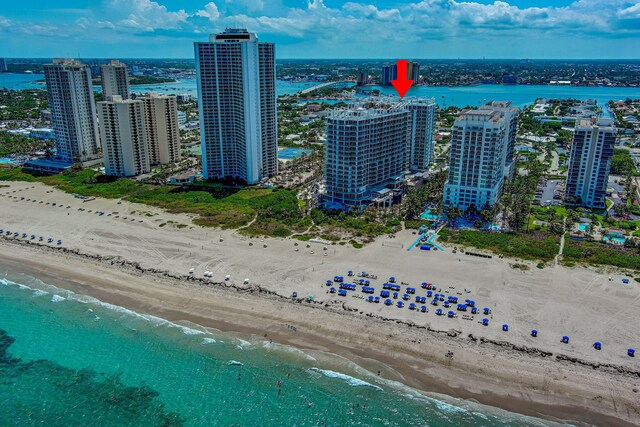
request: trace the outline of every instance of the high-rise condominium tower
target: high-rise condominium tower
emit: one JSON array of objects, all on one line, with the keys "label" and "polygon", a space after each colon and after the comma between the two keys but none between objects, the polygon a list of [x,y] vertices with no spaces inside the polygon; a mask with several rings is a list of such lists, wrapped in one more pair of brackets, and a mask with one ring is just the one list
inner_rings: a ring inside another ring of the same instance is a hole
[{"label": "high-rise condominium tower", "polygon": [[244,29],[227,29],[223,33],[211,35],[209,42],[196,42],[195,46],[200,124],[203,160],[203,172],[206,179],[229,178],[240,179],[249,184],[254,184],[277,173],[277,134],[275,80],[275,44],[259,42],[257,36]]},{"label": "high-rise condominium tower", "polygon": [[406,165],[406,151],[409,138],[409,116],[403,108],[374,108],[353,105],[343,110],[333,110],[327,118],[327,141],[325,149],[325,201],[328,205],[340,208],[359,205],[372,198],[372,192],[378,188],[383,188],[388,181],[402,175]]},{"label": "high-rise condominium tower", "polygon": [[381,85],[384,86],[391,86],[391,80],[395,80],[397,76],[397,68],[395,64],[393,65],[385,65],[382,67],[381,80]]},{"label": "high-rise condominium tower", "polygon": [[179,161],[181,157],[180,152],[180,138],[177,105],[177,101],[175,96],[165,95],[160,95],[155,93],[136,98],[142,101],[144,105],[145,123],[149,156],[149,163],[153,165],[174,163]]},{"label": "high-rise condominium tower", "polygon": [[576,206],[581,206],[602,209],[606,207],[605,197],[616,137],[616,129],[613,125],[613,120],[608,118],[601,118],[597,119],[580,119],[576,124],[570,156],[570,160],[565,195],[565,203]]},{"label": "high-rise condominium tower", "polygon": [[119,96],[123,99],[128,99],[130,96],[129,80],[126,65],[118,60],[113,60],[106,64],[100,65],[101,77],[104,99],[108,100],[115,95]]},{"label": "high-rise condominium tower", "polygon": [[346,109],[332,111],[327,120],[327,141],[325,145],[325,191],[323,197],[326,204],[331,207],[342,208],[361,205],[371,200],[374,192],[386,189],[396,189],[403,181],[405,171],[415,162],[420,164],[419,169],[424,169],[432,156],[433,118],[436,105],[433,99],[405,98],[401,101],[397,98],[373,98],[359,103],[353,103]]},{"label": "high-rise condominium tower", "polygon": [[[397,73],[397,67],[396,63],[391,65],[385,65],[382,67],[381,80],[381,86],[390,86],[392,85],[391,81],[398,78]],[[412,61],[407,61],[407,74],[406,79],[413,80],[415,84],[419,83],[420,71],[420,64]]]},{"label": "high-rise condominium tower", "polygon": [[113,95],[110,100],[99,102],[98,107],[101,139],[103,150],[105,169],[105,174],[113,176],[134,176],[149,172],[150,168],[149,164],[144,112],[144,103],[139,100],[124,99],[118,95]]},{"label": "high-rise condominium tower", "polygon": [[405,108],[409,111],[410,115],[411,136],[408,154],[409,167],[413,170],[426,170],[432,162],[434,146],[433,141],[435,114],[437,106],[434,98],[405,98]]},{"label": "high-rise condominium tower", "polygon": [[44,65],[52,125],[56,141],[57,155],[68,162],[86,161],[95,159],[100,156],[99,140],[97,126],[96,112],[90,71],[85,65],[78,61],[70,59],[54,59],[52,64]]},{"label": "high-rise condominium tower", "polygon": [[419,83],[420,73],[420,64],[417,63],[412,61],[408,61],[407,68],[407,78],[414,81],[414,85]]},{"label": "high-rise condominium tower", "polygon": [[509,119],[506,113],[497,109],[481,109],[477,110],[463,110],[453,125],[449,160],[448,178],[444,191],[444,206],[455,206],[464,211],[473,205],[479,210],[495,204],[501,196],[504,182],[505,162],[505,151],[507,147],[507,138]]},{"label": "high-rise condominium tower", "polygon": [[480,109],[485,110],[495,110],[503,112],[505,114],[506,130],[506,148],[504,151],[505,177],[509,178],[513,176],[515,172],[515,145],[518,125],[518,121],[520,110],[516,107],[511,106],[511,101],[490,101],[485,105],[481,106]]}]

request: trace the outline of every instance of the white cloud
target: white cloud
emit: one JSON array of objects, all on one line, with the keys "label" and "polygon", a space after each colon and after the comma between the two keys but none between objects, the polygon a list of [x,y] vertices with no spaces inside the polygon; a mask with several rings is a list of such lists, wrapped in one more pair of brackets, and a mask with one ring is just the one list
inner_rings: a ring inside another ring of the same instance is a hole
[{"label": "white cloud", "polygon": [[634,5],[621,10],[617,13],[617,16],[623,19],[640,19],[640,3],[638,3]]},{"label": "white cloud", "polygon": [[343,5],[343,9],[350,12],[354,12],[366,18],[371,19],[400,19],[400,11],[396,9],[379,10],[376,6],[372,5],[366,5],[358,3],[348,2]]},{"label": "white cloud", "polygon": [[149,0],[110,0],[110,6],[113,12],[122,15],[129,14],[120,20],[116,24],[135,29],[140,29],[146,31],[153,31],[157,29],[176,29],[186,22],[190,15],[183,9],[176,11],[169,11],[166,6],[162,5],[157,2]]},{"label": "white cloud", "polygon": [[220,14],[217,5],[213,2],[209,2],[211,3],[206,4],[204,8],[204,10],[200,10],[195,14],[198,16],[208,18],[211,22],[215,21],[219,18]]},{"label": "white cloud", "polygon": [[[187,9],[170,8],[164,4],[165,0],[102,0],[100,5],[67,17],[67,22],[61,21],[50,22],[47,18],[33,22],[26,21],[16,22],[0,16],[0,30],[9,27],[17,33],[50,34],[54,37],[82,37],[90,29],[96,29],[94,36],[114,40],[116,36],[129,40],[131,34],[159,33],[168,38],[201,39],[200,35],[229,26],[241,25],[256,33],[264,40],[297,39],[290,43],[300,50],[309,49],[309,55],[313,56],[314,50],[328,52],[340,50],[348,55],[351,49],[356,56],[365,49],[387,57],[408,41],[427,52],[429,40],[445,39],[452,42],[456,39],[478,43],[509,41],[520,37],[530,43],[542,37],[560,40],[566,45],[566,41],[595,35],[600,38],[617,37],[640,38],[640,3],[636,0],[578,0],[565,7],[517,7],[514,0],[500,0],[487,4],[469,0],[415,0],[411,3],[396,1],[350,0],[337,7],[335,0],[328,5],[322,0],[298,0],[297,7],[285,7],[283,0],[199,0],[201,6]],[[383,6],[391,2],[395,6]]]}]

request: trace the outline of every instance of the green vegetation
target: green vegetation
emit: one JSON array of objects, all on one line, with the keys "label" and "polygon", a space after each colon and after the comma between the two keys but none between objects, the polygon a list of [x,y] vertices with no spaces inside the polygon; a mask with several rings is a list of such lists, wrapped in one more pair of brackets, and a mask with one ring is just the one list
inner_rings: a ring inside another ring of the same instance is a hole
[{"label": "green vegetation", "polygon": [[10,90],[0,88],[0,105],[4,106],[0,111],[0,121],[14,120],[37,119],[40,115],[41,110],[48,108],[47,94],[45,90],[38,89],[20,90]]},{"label": "green vegetation", "polygon": [[526,170],[526,175],[519,175],[518,173],[514,179],[506,183],[500,205],[509,225],[512,230],[521,230],[528,222],[528,218],[531,211],[531,203],[539,181],[546,168],[544,164],[537,160],[530,160],[521,165],[516,164],[516,167],[521,166]]},{"label": "green vegetation", "polygon": [[359,249],[363,247],[363,244],[358,242],[354,240],[350,240],[349,242],[354,248]]},{"label": "green vegetation", "polygon": [[406,220],[404,226],[405,224],[405,229],[413,229],[418,230],[421,226],[425,225],[425,226],[429,227],[432,225],[432,221],[426,220]]},{"label": "green vegetation", "polygon": [[171,212],[192,213],[199,216],[194,222],[198,225],[237,228],[247,224],[256,217],[255,223],[242,230],[251,235],[263,235],[286,236],[291,235],[291,230],[302,231],[310,225],[310,220],[304,217],[294,192],[287,190],[278,190],[228,187],[220,184],[204,185],[191,190],[184,190],[180,187],[147,185],[125,178],[115,180],[100,174],[94,170],[70,171],[57,175],[39,177],[25,173],[19,168],[0,168],[0,180],[40,182],[57,187],[66,192],[113,199],[120,198],[133,202],[142,203],[166,209]]},{"label": "green vegetation", "polygon": [[634,162],[628,150],[622,149],[614,149],[614,153],[612,158],[611,169],[610,173],[616,175],[621,175],[626,176],[630,174],[636,175],[636,170]]},{"label": "green vegetation", "polygon": [[567,240],[564,247],[563,256],[566,265],[568,262],[577,263],[585,263],[599,265],[610,265],[618,267],[631,269],[640,271],[640,257],[637,249],[628,248],[609,245],[600,242]]},{"label": "green vegetation", "polygon": [[[0,180],[38,182],[57,187],[65,192],[113,199],[117,198],[162,208],[175,213],[189,213],[197,215],[194,224],[231,229],[243,227],[240,232],[252,236],[261,235],[283,237],[302,232],[315,226],[316,234],[294,236],[300,240],[306,240],[321,233],[321,237],[335,241],[342,240],[344,236],[354,237],[366,242],[379,235],[392,232],[392,227],[400,225],[399,220],[392,216],[380,216],[368,211],[364,214],[340,212],[326,212],[313,208],[307,216],[304,212],[305,207],[297,198],[293,190],[227,186],[213,183],[204,183],[188,187],[163,186],[140,183],[128,178],[114,179],[92,170],[68,171],[58,175],[44,176],[31,175],[18,168],[0,168]],[[166,226],[168,222],[159,225]]]},{"label": "green vegetation", "polygon": [[36,138],[30,138],[22,135],[18,135],[0,131],[0,156],[7,156],[12,154],[21,155],[32,155],[38,151],[45,151],[51,149],[54,145],[52,141],[35,139]]},{"label": "green vegetation", "polygon": [[[438,204],[442,202],[442,197],[444,185],[447,178],[447,171],[441,171],[427,181],[420,187],[406,196],[402,206],[403,216],[406,220],[418,220],[423,211],[423,207],[428,204]],[[420,228],[407,226],[405,221],[405,228]],[[410,221],[409,224],[416,224]]]},{"label": "green vegetation", "polygon": [[350,213],[344,212],[327,212],[313,208],[310,213],[310,217],[315,225],[322,227],[326,234],[320,237],[330,240],[340,240],[340,236],[346,231],[357,237],[361,237],[367,240],[379,235],[391,233],[397,219],[389,217],[385,218],[380,218],[371,212],[367,211],[361,216],[354,212]]},{"label": "green vegetation", "polygon": [[468,246],[481,249],[489,250],[495,253],[517,258],[534,260],[551,261],[559,251],[559,237],[544,233],[491,233],[473,230],[463,230],[459,231],[444,229],[439,232],[439,241],[443,242],[447,242],[451,245],[455,245]]}]

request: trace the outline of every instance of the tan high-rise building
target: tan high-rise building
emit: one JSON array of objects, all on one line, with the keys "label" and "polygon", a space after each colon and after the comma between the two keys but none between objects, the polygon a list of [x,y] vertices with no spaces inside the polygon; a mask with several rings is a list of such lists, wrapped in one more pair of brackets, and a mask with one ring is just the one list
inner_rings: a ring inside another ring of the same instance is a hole
[{"label": "tan high-rise building", "polygon": [[104,99],[108,100],[115,95],[119,96],[123,99],[127,99],[130,98],[130,93],[129,80],[126,65],[118,60],[113,60],[106,64],[100,65],[101,77]]},{"label": "tan high-rise building", "polygon": [[145,125],[144,102],[137,100],[124,99],[118,95],[113,95],[109,101],[97,102],[100,127],[100,133],[106,174],[113,176],[134,176],[149,172],[150,168]]},{"label": "tan high-rise building", "polygon": [[149,160],[151,165],[166,164],[174,163],[179,161],[181,157],[180,152],[180,139],[176,96],[160,95],[156,93],[150,93],[150,94],[136,98],[144,103],[145,119],[145,123],[149,153]]}]

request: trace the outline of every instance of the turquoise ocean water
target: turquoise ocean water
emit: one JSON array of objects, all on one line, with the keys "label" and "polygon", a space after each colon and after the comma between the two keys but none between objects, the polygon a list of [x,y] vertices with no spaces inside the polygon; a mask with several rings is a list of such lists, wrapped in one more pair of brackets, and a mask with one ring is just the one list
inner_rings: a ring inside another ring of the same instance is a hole
[{"label": "turquoise ocean water", "polygon": [[34,278],[21,276],[0,279],[0,425],[167,426],[249,425],[254,426],[324,425],[409,426],[542,426],[550,423],[489,407],[448,398],[427,397],[398,383],[386,381],[339,357],[311,355],[295,349],[263,341],[252,342],[196,326],[180,326],[156,317],[143,315],[48,285]]},{"label": "turquoise ocean water", "polygon": [[[480,85],[455,87],[439,86],[435,87],[425,86],[412,87],[406,96],[434,97],[440,107],[453,106],[463,107],[468,106],[476,106],[489,100],[511,100],[515,106],[521,107],[533,103],[537,97],[560,98],[593,99],[597,100],[600,106],[604,106],[610,100],[620,100],[628,97],[635,99],[640,98],[640,87],[583,87],[540,85]],[[172,94],[190,94],[197,97],[197,92],[195,79],[187,79],[164,85],[133,86],[132,91],[137,92],[146,92],[153,91]],[[11,89],[42,88],[45,86],[34,83],[35,80],[44,79],[44,75],[12,74],[0,74],[0,87],[6,87]],[[277,95],[291,94],[312,86],[312,83],[294,83],[277,80],[276,85]],[[384,93],[395,94],[393,87],[385,87],[373,86],[366,89],[379,89]]]}]

